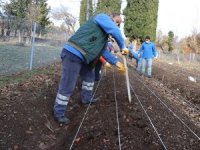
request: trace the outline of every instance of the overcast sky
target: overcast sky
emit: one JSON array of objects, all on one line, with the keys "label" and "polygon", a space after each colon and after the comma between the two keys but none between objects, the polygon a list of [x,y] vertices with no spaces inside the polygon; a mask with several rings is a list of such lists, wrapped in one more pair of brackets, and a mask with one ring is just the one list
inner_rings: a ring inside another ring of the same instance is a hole
[{"label": "overcast sky", "polygon": [[166,35],[170,29],[171,30],[177,35],[180,37],[182,37],[190,35],[195,28],[199,33],[200,31],[200,0],[158,0],[160,1],[158,15],[158,24],[157,29],[163,31]]},{"label": "overcast sky", "polygon": [[[157,30],[161,30],[164,34],[168,34],[168,31],[172,30],[177,36],[182,37],[190,35],[195,28],[199,33],[200,31],[200,0],[159,0],[158,22]],[[48,0],[48,2],[52,9],[57,8],[63,6],[68,8],[68,11],[78,18],[79,16],[80,0]],[[122,4],[125,5],[125,3]]]}]

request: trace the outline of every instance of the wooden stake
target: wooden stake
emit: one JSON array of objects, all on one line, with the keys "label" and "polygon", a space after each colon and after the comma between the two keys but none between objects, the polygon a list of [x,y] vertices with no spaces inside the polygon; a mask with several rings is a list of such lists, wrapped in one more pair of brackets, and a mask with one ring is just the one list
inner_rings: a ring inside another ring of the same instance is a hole
[{"label": "wooden stake", "polygon": [[126,58],[123,54],[124,67],[125,65],[126,70],[125,75],[126,73],[126,81],[127,85],[128,97],[130,103],[131,103],[131,99],[130,86],[129,80],[128,71],[126,59]]}]

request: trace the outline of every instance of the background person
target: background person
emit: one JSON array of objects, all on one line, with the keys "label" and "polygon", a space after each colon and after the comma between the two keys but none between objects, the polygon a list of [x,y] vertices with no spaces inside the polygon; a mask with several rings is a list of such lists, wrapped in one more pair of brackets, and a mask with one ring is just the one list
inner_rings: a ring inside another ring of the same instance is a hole
[{"label": "background person", "polygon": [[152,59],[157,56],[157,54],[156,50],[155,45],[154,43],[150,41],[150,36],[146,36],[145,38],[145,42],[143,42],[140,48],[139,53],[139,57],[142,58],[142,68],[141,73],[150,78],[152,77]]}]

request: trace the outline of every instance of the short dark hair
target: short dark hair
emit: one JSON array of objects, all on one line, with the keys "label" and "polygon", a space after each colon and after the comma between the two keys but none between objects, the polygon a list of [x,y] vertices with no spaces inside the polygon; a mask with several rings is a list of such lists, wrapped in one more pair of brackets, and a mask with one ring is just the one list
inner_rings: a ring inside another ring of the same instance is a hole
[{"label": "short dark hair", "polygon": [[116,16],[120,16],[122,14],[118,13],[113,13],[109,14],[109,16],[116,17]]},{"label": "short dark hair", "polygon": [[145,39],[146,41],[146,39],[150,40],[150,36],[146,36]]}]

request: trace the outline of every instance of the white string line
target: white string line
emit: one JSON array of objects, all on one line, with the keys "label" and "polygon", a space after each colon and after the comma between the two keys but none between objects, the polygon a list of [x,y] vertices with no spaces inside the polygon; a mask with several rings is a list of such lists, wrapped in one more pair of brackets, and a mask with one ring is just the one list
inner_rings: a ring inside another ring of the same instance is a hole
[{"label": "white string line", "polygon": [[[195,107],[197,112],[200,112],[200,108],[186,99],[187,98],[182,97],[183,101],[188,102],[190,106],[188,107],[194,108]],[[171,72],[173,71],[168,71],[168,69],[164,70],[172,73],[175,73],[175,71]],[[175,94],[177,93],[174,93],[172,90],[173,94]],[[178,73],[181,74],[182,74],[182,73]],[[160,68],[159,66],[158,68]],[[162,67],[162,69],[163,69],[163,68]],[[184,75],[185,74],[183,74],[183,75]],[[191,107],[191,105],[192,105],[192,106]]]},{"label": "white string line", "polygon": [[[200,112],[200,108],[194,104],[189,101],[185,98],[181,96],[181,97],[183,100],[182,101],[186,102],[188,104],[188,108],[189,107],[196,111],[196,112]],[[164,70],[169,72],[173,74],[174,73],[177,71],[168,71],[168,69],[165,70],[164,68]],[[172,91],[173,94],[178,95],[176,93]],[[159,68],[161,67],[156,67]],[[162,69],[163,69],[163,68],[162,67]]]},{"label": "white string line", "polygon": [[118,135],[119,145],[119,149],[121,150],[121,146],[120,133],[119,119],[118,110],[118,104],[116,94],[116,88],[115,79],[114,72],[114,68],[112,69],[113,71],[113,75],[114,89],[114,93],[116,108],[116,117],[117,121]]},{"label": "white string line", "polygon": [[151,125],[155,131],[157,135],[165,150],[167,150],[167,149],[163,141],[158,132],[156,128],[151,120],[151,119],[146,111],[139,98],[136,93],[131,84],[130,85],[130,86],[133,92],[139,103],[146,115]]},{"label": "white string line", "polygon": [[85,112],[80,124],[74,138],[71,145],[69,149],[70,150],[72,149],[73,145],[78,134],[85,119],[86,115],[87,114],[91,104],[91,102],[93,99],[96,93],[99,86],[100,82],[102,78],[103,77],[101,77],[94,92],[90,102]]},{"label": "white string line", "polygon": [[177,114],[173,112],[160,98],[147,86],[142,82],[144,81],[141,81],[141,80],[138,76],[134,74],[139,80],[152,94],[166,107],[179,121],[192,133],[194,134],[192,135],[195,135],[198,139],[199,141],[200,139],[200,138],[187,124],[183,121],[182,120],[179,116],[175,115]]}]

